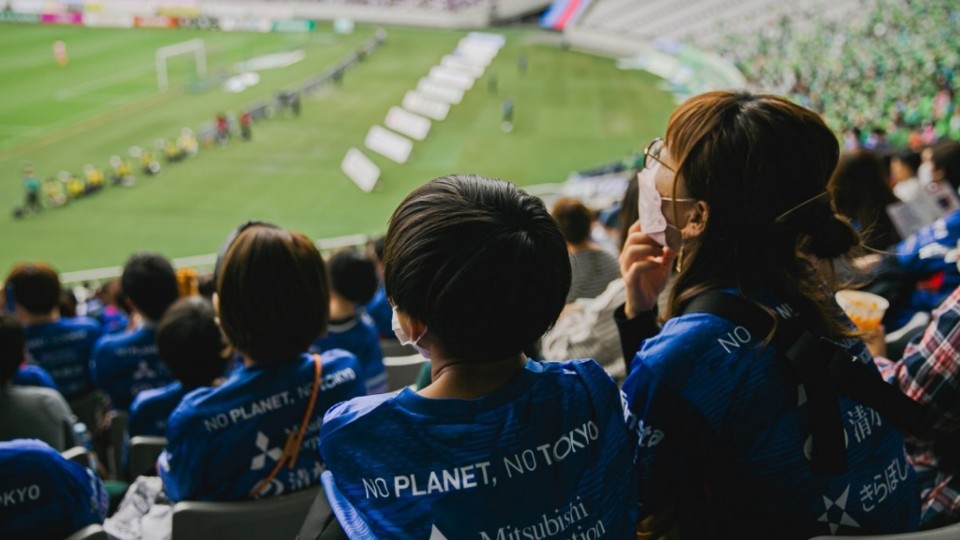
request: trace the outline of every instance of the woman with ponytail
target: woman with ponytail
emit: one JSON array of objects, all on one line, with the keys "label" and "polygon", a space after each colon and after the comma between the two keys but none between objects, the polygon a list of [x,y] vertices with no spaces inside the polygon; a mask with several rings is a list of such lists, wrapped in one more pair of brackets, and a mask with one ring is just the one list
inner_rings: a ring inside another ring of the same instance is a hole
[{"label": "woman with ponytail", "polygon": [[[737,92],[713,92],[691,98],[671,115],[664,138],[655,140],[645,151],[646,160],[638,178],[640,219],[632,228],[620,257],[627,301],[617,316],[625,358],[632,360],[623,390],[638,421],[641,531],[652,537],[669,531],[681,538],[809,538],[816,535],[894,533],[916,528],[918,509],[915,477],[904,457],[902,436],[870,408],[845,397],[808,397],[809,369],[787,360],[781,329],[800,325],[813,334],[839,344],[860,361],[872,366],[872,359],[835,302],[825,267],[860,243],[849,223],[835,214],[826,185],[838,161],[838,140],[817,115],[778,97]],[[693,309],[699,298],[719,293],[753,309],[767,320],[766,333],[706,309]],[[820,437],[813,402],[833,408],[826,418],[836,426],[832,447]],[[675,279],[663,302],[659,327],[656,307],[672,273]]]}]

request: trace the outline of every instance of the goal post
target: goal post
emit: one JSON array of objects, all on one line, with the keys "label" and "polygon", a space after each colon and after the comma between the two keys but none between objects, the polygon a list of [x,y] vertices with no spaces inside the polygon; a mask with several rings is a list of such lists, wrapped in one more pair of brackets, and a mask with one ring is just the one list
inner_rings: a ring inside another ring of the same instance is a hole
[{"label": "goal post", "polygon": [[206,76],[206,58],[205,45],[202,39],[198,38],[159,48],[156,52],[156,66],[158,87],[160,91],[165,91],[169,87],[167,64],[168,59],[175,56],[193,54],[195,57],[195,66],[198,77],[202,78]]}]

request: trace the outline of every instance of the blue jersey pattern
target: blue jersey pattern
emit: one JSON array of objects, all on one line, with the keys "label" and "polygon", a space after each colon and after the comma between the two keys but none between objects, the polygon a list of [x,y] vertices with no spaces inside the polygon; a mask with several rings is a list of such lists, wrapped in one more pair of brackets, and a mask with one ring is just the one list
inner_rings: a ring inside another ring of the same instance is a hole
[{"label": "blue jersey pattern", "polygon": [[357,358],[360,364],[367,394],[383,393],[387,391],[387,377],[383,361],[383,356],[380,346],[378,331],[372,320],[364,314],[343,323],[335,324],[331,323],[325,336],[315,341],[311,348],[311,352],[321,352],[334,349],[342,349],[354,354]]},{"label": "blue jersey pattern", "polygon": [[944,271],[944,279],[942,285],[936,291],[918,290],[913,294],[909,311],[900,317],[899,323],[905,323],[917,311],[934,311],[950,293],[960,285],[960,272],[955,262],[947,262],[944,256],[948,251],[956,248],[960,239],[960,210],[950,214],[921,229],[895,246],[897,262],[904,271],[915,276],[922,277]]},{"label": "blue jersey pattern", "polygon": [[101,334],[101,329],[98,323],[92,319],[82,318],[63,318],[54,322],[28,326],[24,328],[27,350],[32,361],[45,369],[54,380],[58,389],[68,401],[85,395],[93,390],[89,363],[94,346]]},{"label": "blue jersey pattern", "polygon": [[53,379],[46,370],[38,366],[28,364],[20,367],[14,377],[12,384],[22,386],[35,386],[49,388],[54,390],[58,389]]},{"label": "blue jersey pattern", "polygon": [[91,470],[64,458],[50,446],[35,439],[18,439],[0,443],[0,537],[7,539],[63,538],[88,525],[103,523],[109,504],[108,495],[99,479]]},{"label": "blue jersey pattern", "polygon": [[392,307],[387,298],[384,285],[381,283],[370,302],[365,307],[366,312],[373,320],[379,332],[381,337],[391,339],[395,338],[392,326]]},{"label": "blue jersey pattern", "polygon": [[[623,389],[640,423],[640,517],[672,511],[679,513],[683,538],[756,538],[805,539],[817,535],[890,533],[911,530],[917,525],[919,507],[915,475],[905,457],[902,436],[872,409],[844,397],[839,400],[847,444],[847,473],[815,476],[811,468],[811,418],[806,399],[785,360],[769,347],[761,347],[764,336],[757,336],[727,320],[711,314],[693,313],[669,320],[657,336],[645,342],[634,359]],[[872,366],[872,360],[861,341],[849,341],[849,351]],[[790,305],[771,303],[783,317],[793,314]]]},{"label": "blue jersey pattern", "polygon": [[[311,394],[315,374],[313,356],[305,355],[293,362],[273,369],[256,366],[238,368],[220,387],[197,389],[186,395],[168,420],[166,435],[169,443],[157,462],[168,498],[172,500],[242,500],[271,471],[281,455],[288,434],[298,431]],[[270,497],[308,488],[319,483],[320,459],[317,446],[323,415],[328,408],[341,401],[365,394],[356,358],[343,350],[322,353],[322,372],[320,390],[294,469],[284,468],[260,496]]]},{"label": "blue jersey pattern", "polygon": [[427,399],[406,388],[399,393],[355,399],[331,409],[324,421],[320,450],[329,467],[322,481],[337,517],[352,539],[428,539],[450,538],[505,539],[632,538],[636,523],[635,433],[624,413],[622,396],[609,376],[592,359],[563,363],[528,362],[522,373],[498,391],[477,400]]},{"label": "blue jersey pattern", "polygon": [[168,418],[179,404],[181,400],[188,392],[178,380],[164,387],[141,391],[134,400],[130,408],[128,423],[128,432],[130,437],[139,436],[164,436]]},{"label": "blue jersey pattern", "polygon": [[155,327],[146,325],[129,332],[105,336],[97,343],[91,364],[96,385],[110,396],[113,407],[119,410],[128,410],[135,396],[141,391],[164,386],[173,381],[171,374],[157,352]]}]

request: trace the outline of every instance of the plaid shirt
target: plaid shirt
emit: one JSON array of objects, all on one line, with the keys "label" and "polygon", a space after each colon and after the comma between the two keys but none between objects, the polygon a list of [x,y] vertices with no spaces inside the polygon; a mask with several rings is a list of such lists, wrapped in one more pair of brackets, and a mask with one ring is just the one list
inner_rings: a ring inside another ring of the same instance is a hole
[{"label": "plaid shirt", "polygon": [[[882,374],[887,381],[898,386],[900,390],[915,401],[931,408],[939,418],[933,428],[939,433],[946,434],[960,429],[960,288],[957,288],[933,313],[933,319],[920,339],[909,344],[902,359],[896,362],[881,358],[875,358]],[[939,469],[939,458],[931,441],[906,437],[906,445],[910,460],[916,470],[921,490],[922,508],[921,525],[927,527],[960,521],[960,474]]]}]

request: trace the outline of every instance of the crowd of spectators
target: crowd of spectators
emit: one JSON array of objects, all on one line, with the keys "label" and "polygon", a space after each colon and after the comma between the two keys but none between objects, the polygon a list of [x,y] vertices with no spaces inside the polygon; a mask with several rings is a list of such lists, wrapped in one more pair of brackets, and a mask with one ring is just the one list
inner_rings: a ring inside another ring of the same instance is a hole
[{"label": "crowd of spectators", "polygon": [[909,147],[915,150],[945,136],[960,140],[960,107],[956,107],[957,74],[960,69],[960,10],[953,0],[906,1],[896,0],[879,0],[866,5],[866,17],[840,21],[818,21],[817,17],[783,16],[779,23],[762,32],[730,35],[718,48],[718,52],[732,59],[751,85],[756,88],[784,95],[822,114],[833,130],[846,132],[848,148],[861,144],[868,148]]}]

